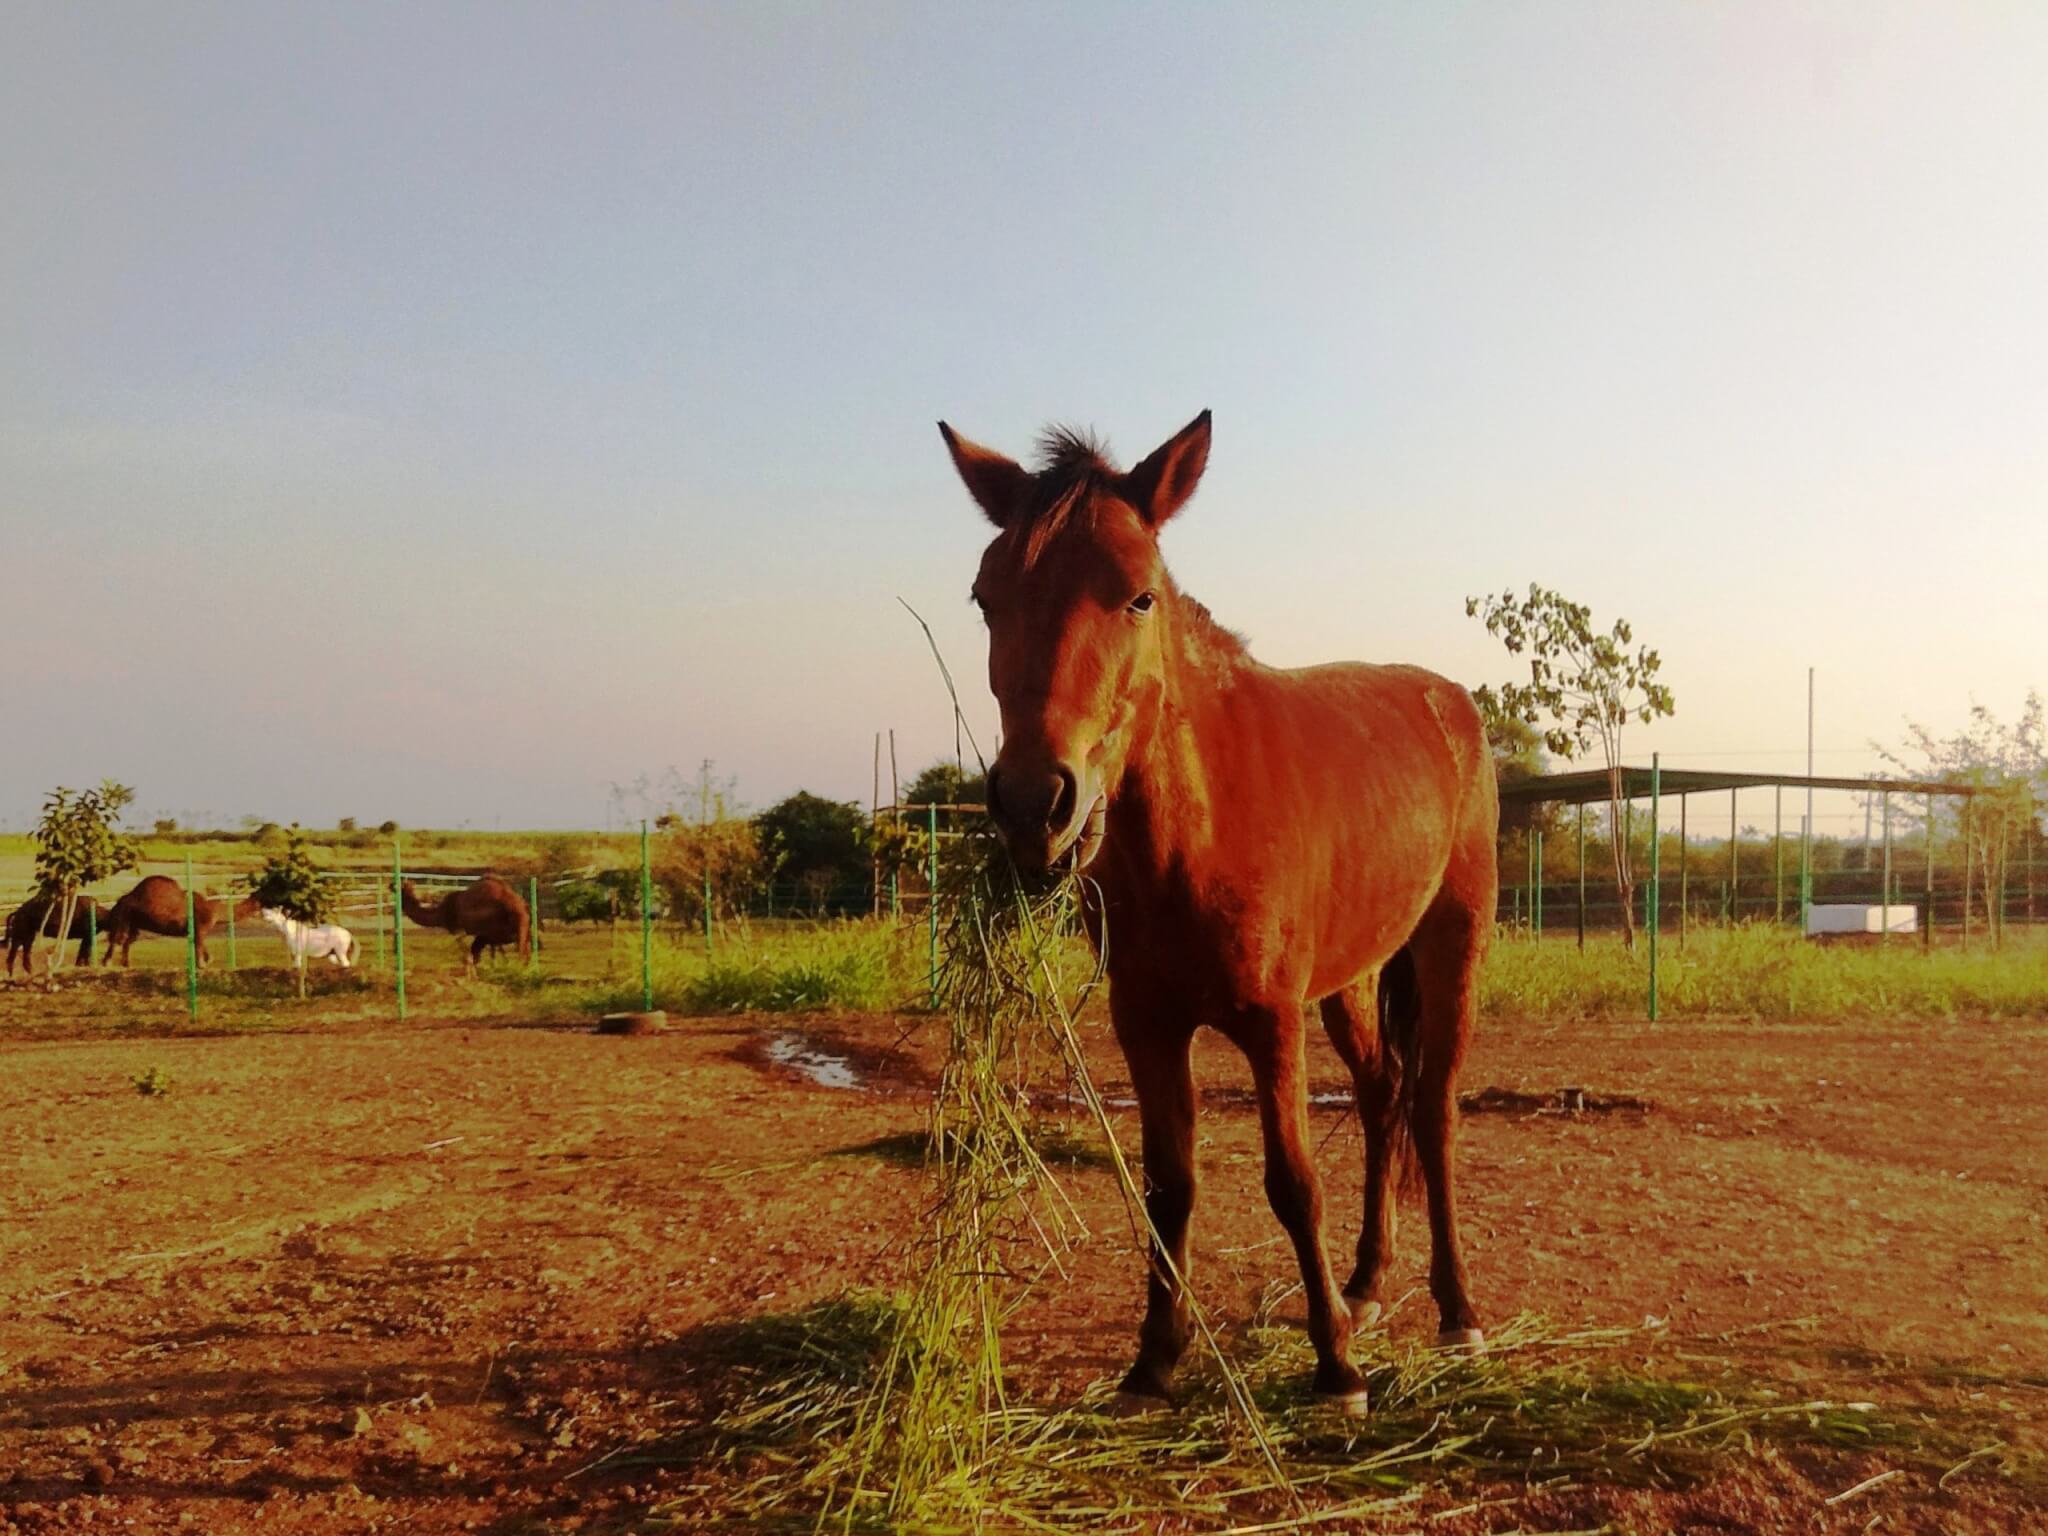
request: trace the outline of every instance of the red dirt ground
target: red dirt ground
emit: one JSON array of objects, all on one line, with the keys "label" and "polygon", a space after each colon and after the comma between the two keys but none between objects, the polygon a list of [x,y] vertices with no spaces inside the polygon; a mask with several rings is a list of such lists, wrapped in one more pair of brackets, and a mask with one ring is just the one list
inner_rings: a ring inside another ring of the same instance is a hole
[{"label": "red dirt ground", "polygon": [[[266,1532],[624,1530],[653,1502],[687,1496],[688,1471],[592,1468],[606,1450],[686,1425],[715,1387],[721,1324],[895,1282],[923,1188],[917,1169],[837,1151],[922,1124],[923,1047],[910,1020],[838,1017],[682,1022],[666,1036],[618,1039],[559,1029],[421,1024],[226,1038],[43,1041],[0,1046],[0,1533],[126,1529]],[[2002,1024],[1725,1024],[1496,1026],[1477,1042],[1464,1082],[1547,1093],[1566,1083],[1649,1098],[1648,1114],[1471,1114],[1461,1147],[1469,1265],[1484,1315],[1535,1309],[1563,1322],[1638,1325],[1652,1315],[1701,1345],[1827,1395],[1989,1421],[2009,1444],[2039,1449],[2048,1408],[2048,1028]],[[2048,1512],[2012,1485],[1972,1473],[1939,1490],[1917,1471],[1834,1507],[1822,1502],[1888,1465],[1881,1457],[1762,1455],[1688,1493],[1553,1492],[1432,1528],[1977,1531],[2048,1530]],[[1010,1342],[1028,1384],[1053,1397],[1120,1370],[1134,1337],[1141,1276],[1106,1172],[1068,1176],[1094,1231],[1068,1282],[1036,1293]],[[1260,1193],[1256,1126],[1237,1098],[1242,1065],[1217,1041],[1205,1045],[1197,1282],[1217,1318],[1234,1321],[1293,1266]],[[1332,1251],[1347,1254],[1357,1221],[1359,1137],[1341,1110],[1321,1109]],[[767,1041],[793,1030],[852,1050],[870,1076],[862,1090],[823,1088],[769,1058]],[[1411,1216],[1398,1273],[1419,1286],[1425,1254]],[[1394,1333],[1422,1337],[1433,1322],[1415,1300],[1396,1313]],[[167,1097],[139,1097],[131,1079],[152,1066],[170,1073]],[[1098,1076],[1115,1093],[1121,1065],[1103,1051]]]}]

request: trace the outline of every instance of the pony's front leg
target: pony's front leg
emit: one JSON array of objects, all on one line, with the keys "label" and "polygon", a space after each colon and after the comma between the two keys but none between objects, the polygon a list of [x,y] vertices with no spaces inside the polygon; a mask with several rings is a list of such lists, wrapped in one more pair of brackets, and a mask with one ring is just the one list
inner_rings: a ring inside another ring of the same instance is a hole
[{"label": "pony's front leg", "polygon": [[1350,1412],[1362,1413],[1366,1406],[1366,1381],[1349,1360],[1352,1323],[1323,1249],[1321,1190],[1310,1145],[1305,1075],[1302,1007],[1298,1003],[1278,1009],[1259,1009],[1234,1021],[1230,1032],[1250,1060],[1265,1149],[1265,1187],[1272,1208],[1293,1242],[1304,1284],[1308,1313],[1308,1331],[1318,1359],[1312,1390]]},{"label": "pony's front leg", "polygon": [[1115,1028],[1131,1074],[1140,1113],[1146,1212],[1152,1229],[1145,1315],[1140,1331],[1138,1357],[1118,1388],[1125,1406],[1138,1408],[1171,1402],[1170,1379],[1190,1337],[1186,1284],[1189,1263],[1188,1233],[1195,1190],[1194,1143],[1195,1102],[1190,1063],[1191,1029],[1118,1004],[1111,994]]}]

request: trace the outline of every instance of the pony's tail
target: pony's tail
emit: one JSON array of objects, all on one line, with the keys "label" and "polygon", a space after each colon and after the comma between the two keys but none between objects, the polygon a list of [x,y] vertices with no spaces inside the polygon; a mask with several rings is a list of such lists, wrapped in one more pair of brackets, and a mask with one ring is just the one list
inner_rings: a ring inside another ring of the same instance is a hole
[{"label": "pony's tail", "polygon": [[1414,956],[1405,946],[1382,966],[1377,995],[1380,1039],[1379,1070],[1391,1079],[1393,1091],[1388,1117],[1387,1157],[1393,1186],[1398,1193],[1415,1198],[1422,1192],[1422,1177],[1415,1146],[1414,1121],[1420,1065],[1421,994]]}]

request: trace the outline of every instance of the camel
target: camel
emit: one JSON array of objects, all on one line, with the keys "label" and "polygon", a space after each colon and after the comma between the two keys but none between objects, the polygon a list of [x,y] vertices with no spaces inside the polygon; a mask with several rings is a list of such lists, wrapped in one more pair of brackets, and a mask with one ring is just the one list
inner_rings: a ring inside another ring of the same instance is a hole
[{"label": "camel", "polygon": [[530,952],[530,922],[526,902],[508,883],[488,874],[461,890],[450,892],[431,905],[420,900],[411,882],[401,884],[403,914],[422,926],[441,929],[473,938],[464,970],[472,974],[486,948],[496,953],[512,945],[523,958]]},{"label": "camel", "polygon": [[[111,964],[118,947],[123,968],[129,967],[132,943],[141,932],[173,937],[186,937],[186,892],[176,881],[165,875],[147,876],[106,911],[100,923],[108,941],[102,964]],[[202,966],[210,961],[206,937],[222,921],[226,911],[224,903],[195,892],[192,897],[193,922],[197,932],[197,956]],[[233,904],[233,916],[238,920],[256,916],[262,904],[252,895]]]},{"label": "camel", "polygon": [[[31,896],[8,917],[5,928],[6,938],[5,974],[12,976],[17,955],[21,958],[24,975],[33,975],[33,949],[38,937],[56,937],[60,919],[53,898],[45,892]],[[92,965],[92,938],[95,922],[104,925],[107,913],[92,898],[81,894],[78,899],[69,934],[80,942],[75,964],[82,966]]]}]

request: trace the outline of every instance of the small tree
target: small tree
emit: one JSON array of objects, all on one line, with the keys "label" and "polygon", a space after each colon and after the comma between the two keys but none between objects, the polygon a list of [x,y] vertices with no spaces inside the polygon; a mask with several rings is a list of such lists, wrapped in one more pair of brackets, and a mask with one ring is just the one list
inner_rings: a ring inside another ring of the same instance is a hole
[{"label": "small tree", "polygon": [[1486,717],[1509,716],[1542,730],[1545,747],[1569,762],[1598,748],[1609,775],[1611,841],[1626,947],[1634,950],[1633,875],[1621,830],[1624,811],[1622,733],[1626,722],[1672,715],[1675,706],[1671,691],[1655,679],[1662,665],[1658,653],[1646,646],[1635,647],[1630,622],[1621,618],[1604,634],[1595,630],[1590,609],[1533,582],[1522,599],[1513,592],[1466,599],[1467,616],[1478,617],[1513,655],[1530,654],[1530,681],[1480,688],[1474,695]]},{"label": "small tree", "polygon": [[49,899],[59,918],[50,966],[53,971],[62,966],[81,888],[136,867],[140,851],[137,839],[119,827],[121,812],[135,799],[133,789],[107,779],[96,789],[75,792],[62,785],[47,795],[31,840],[35,848],[34,871],[39,894]]},{"label": "small tree", "polygon": [[[1967,727],[1949,737],[1938,737],[1922,724],[1907,722],[1908,741],[1897,751],[1871,743],[1887,761],[1924,779],[1967,787],[1973,792],[1953,810],[1966,865],[1965,902],[1973,882],[1983,891],[1989,925],[1995,939],[2002,942],[2004,927],[2002,894],[2008,881],[2014,844],[2033,834],[2039,806],[2048,798],[2048,726],[2040,693],[2029,691],[2016,724],[2007,726],[1982,705],[1972,704]],[[1926,823],[1930,849],[1937,830],[1932,812]]]},{"label": "small tree", "polygon": [[[249,892],[263,907],[281,910],[285,915],[305,924],[320,924],[329,921],[339,901],[331,878],[310,856],[296,822],[284,834],[285,846],[282,852],[272,855],[258,872],[248,877]],[[303,954],[296,957],[300,996],[305,994],[305,958]]]},{"label": "small tree", "polygon": [[247,878],[249,891],[263,907],[274,908],[299,921],[316,925],[330,921],[338,901],[332,878],[311,858],[296,822],[284,834],[284,851],[272,855],[259,871]]}]

